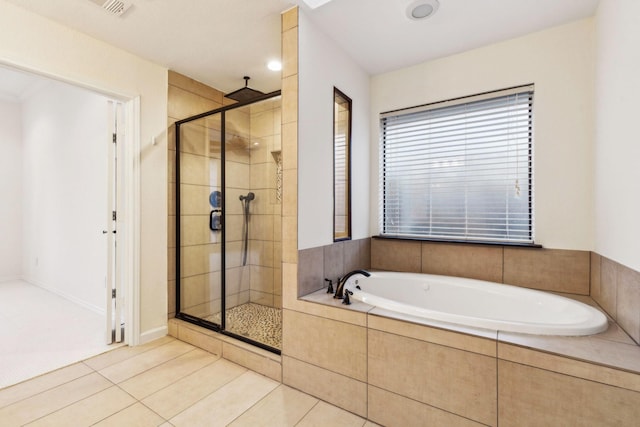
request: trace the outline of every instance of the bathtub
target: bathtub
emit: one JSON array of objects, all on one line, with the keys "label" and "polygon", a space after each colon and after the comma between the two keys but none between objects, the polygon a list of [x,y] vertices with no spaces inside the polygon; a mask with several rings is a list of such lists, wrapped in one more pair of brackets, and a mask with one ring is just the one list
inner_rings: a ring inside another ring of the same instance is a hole
[{"label": "bathtub", "polygon": [[499,331],[546,335],[577,336],[596,334],[605,331],[608,325],[606,316],[595,308],[575,300],[549,293],[520,287],[472,279],[424,274],[388,272],[371,272],[370,278],[359,275],[353,276],[345,283],[345,288],[352,292],[351,298],[376,307],[424,319],[458,325]]}]

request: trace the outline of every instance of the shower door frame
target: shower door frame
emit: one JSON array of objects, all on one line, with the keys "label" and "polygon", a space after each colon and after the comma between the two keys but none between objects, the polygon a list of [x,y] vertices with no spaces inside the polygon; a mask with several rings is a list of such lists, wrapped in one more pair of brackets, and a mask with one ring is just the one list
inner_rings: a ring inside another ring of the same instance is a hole
[{"label": "shower door frame", "polygon": [[[175,290],[175,317],[180,319],[214,331],[280,355],[282,350],[239,334],[226,330],[226,228],[225,224],[226,182],[225,170],[226,166],[226,125],[225,120],[227,111],[232,110],[270,99],[281,95],[281,91],[277,90],[246,101],[240,102],[195,115],[175,122],[175,133],[176,151],[174,169],[176,177],[175,200],[175,240],[176,244],[175,271],[175,279],[176,283]],[[221,235],[221,303],[220,307],[221,313],[220,325],[204,319],[181,311],[181,241],[180,178],[180,127],[184,124],[210,116],[216,114],[221,114],[221,168],[221,181],[220,186],[222,190],[221,209],[221,222],[222,226]]]}]

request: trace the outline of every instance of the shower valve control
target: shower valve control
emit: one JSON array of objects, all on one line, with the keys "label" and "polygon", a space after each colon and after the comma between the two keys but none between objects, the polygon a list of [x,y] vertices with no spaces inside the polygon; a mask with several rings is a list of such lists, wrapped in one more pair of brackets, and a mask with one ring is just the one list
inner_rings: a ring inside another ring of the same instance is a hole
[{"label": "shower valve control", "polygon": [[221,231],[222,229],[222,210],[220,209],[213,209],[210,213],[210,217],[209,226],[211,231]]}]

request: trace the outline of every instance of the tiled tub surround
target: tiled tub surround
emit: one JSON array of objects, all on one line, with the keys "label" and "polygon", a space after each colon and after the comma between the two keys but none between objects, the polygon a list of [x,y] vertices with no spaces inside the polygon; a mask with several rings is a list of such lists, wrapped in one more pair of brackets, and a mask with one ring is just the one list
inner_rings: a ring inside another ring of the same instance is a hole
[{"label": "tiled tub surround", "polygon": [[299,251],[298,260],[298,297],[305,295],[328,286],[324,279],[331,279],[335,288],[338,278],[355,269],[370,269],[371,239],[364,239],[343,241],[324,246]]},{"label": "tiled tub surround", "polygon": [[[299,251],[299,293],[315,288],[320,290],[301,299],[308,303],[304,310],[284,310],[283,382],[384,425],[607,425],[637,425],[640,413],[640,348],[614,320],[619,313],[600,303],[611,316],[609,329],[604,333],[588,337],[547,337],[510,333],[495,333],[469,328],[455,327],[445,330],[356,302],[347,308],[325,292],[323,278],[364,266],[344,263],[344,246],[342,256],[331,257],[341,249],[330,246]],[[628,289],[640,289],[640,275],[591,252],[466,245],[378,239],[370,241],[371,268],[453,275],[508,283],[560,293],[597,307],[596,301],[629,312],[625,305],[635,297]],[[633,337],[633,325],[625,330]]]},{"label": "tiled tub surround", "polygon": [[[285,343],[283,359],[283,382],[384,425],[636,425],[640,415],[640,349],[613,320],[605,333],[587,337],[551,337],[490,331],[455,326],[445,329],[357,302],[346,308],[321,290],[303,299],[325,306],[328,315],[338,310],[352,314],[350,319],[337,320],[286,310],[284,315]],[[589,297],[576,296],[578,300],[596,305]]]}]

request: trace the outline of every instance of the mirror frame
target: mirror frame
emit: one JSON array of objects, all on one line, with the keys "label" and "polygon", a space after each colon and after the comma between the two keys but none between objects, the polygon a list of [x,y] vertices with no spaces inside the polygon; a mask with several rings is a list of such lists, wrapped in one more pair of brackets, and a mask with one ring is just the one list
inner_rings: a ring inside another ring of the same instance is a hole
[{"label": "mirror frame", "polygon": [[[341,91],[334,87],[333,106],[333,187],[334,204],[333,207],[333,242],[351,240],[352,233],[351,224],[351,151],[352,129],[352,100]],[[339,181],[337,178],[338,162],[344,162],[344,198],[339,199],[337,198]],[[344,215],[338,216],[345,216],[344,229],[337,230],[338,221],[336,221],[337,215],[344,208]],[[346,112],[347,116],[346,121],[346,128],[340,126],[344,120],[340,116],[342,112]],[[344,156],[338,157],[340,145],[344,145]],[[340,110],[340,106],[346,106],[346,108]]]}]

